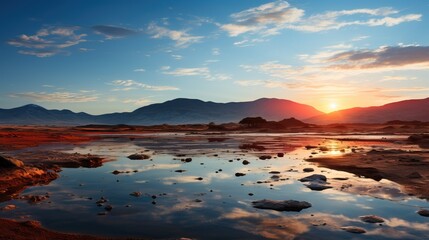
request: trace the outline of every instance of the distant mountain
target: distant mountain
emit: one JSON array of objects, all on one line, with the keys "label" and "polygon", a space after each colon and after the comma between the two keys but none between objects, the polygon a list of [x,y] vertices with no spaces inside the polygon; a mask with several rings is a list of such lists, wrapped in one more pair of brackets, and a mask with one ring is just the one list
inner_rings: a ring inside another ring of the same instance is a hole
[{"label": "distant mountain", "polygon": [[142,125],[203,123],[216,122],[214,123],[237,122],[245,117],[252,117],[260,116],[268,120],[278,121],[287,118],[293,117],[299,119],[304,119],[316,116],[323,113],[310,106],[294,102],[289,100],[264,98],[253,101],[245,102],[235,102],[225,103],[205,102],[200,100],[179,98],[162,103],[154,104],[139,108],[132,112],[104,114],[96,116],[84,113],[75,113],[69,110],[48,110],[40,106],[31,104],[16,108],[10,109],[0,109],[0,123],[5,124],[24,124],[47,125],[70,125],[93,124],[125,124]]},{"label": "distant mountain", "polygon": [[346,123],[383,123],[394,120],[409,121],[429,121],[429,98],[424,99],[420,99],[408,100],[386,104],[387,105],[361,108],[354,108],[337,111],[328,114],[324,114],[304,120],[306,122],[317,124]]},{"label": "distant mountain", "polygon": [[86,113],[76,113],[69,110],[48,110],[40,106],[33,104],[29,104],[23,106],[11,109],[0,109],[0,124],[16,124],[21,125],[25,124],[46,125],[68,125],[85,124],[92,123],[94,116],[90,115]]}]

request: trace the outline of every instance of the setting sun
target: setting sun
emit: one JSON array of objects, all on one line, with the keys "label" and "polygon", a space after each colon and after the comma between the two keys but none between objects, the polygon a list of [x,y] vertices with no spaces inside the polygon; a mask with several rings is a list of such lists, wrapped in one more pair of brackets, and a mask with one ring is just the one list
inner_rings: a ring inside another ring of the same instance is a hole
[{"label": "setting sun", "polygon": [[337,109],[338,106],[337,103],[330,103],[329,106],[329,110],[333,111]]}]

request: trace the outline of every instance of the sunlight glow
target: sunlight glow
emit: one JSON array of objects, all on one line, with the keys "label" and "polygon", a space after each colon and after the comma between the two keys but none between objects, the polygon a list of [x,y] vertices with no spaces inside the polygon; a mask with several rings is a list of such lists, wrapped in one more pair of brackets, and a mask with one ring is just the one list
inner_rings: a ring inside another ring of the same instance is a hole
[{"label": "sunlight glow", "polygon": [[335,102],[329,104],[329,108],[331,111],[336,110],[338,106],[337,103],[333,103]]}]

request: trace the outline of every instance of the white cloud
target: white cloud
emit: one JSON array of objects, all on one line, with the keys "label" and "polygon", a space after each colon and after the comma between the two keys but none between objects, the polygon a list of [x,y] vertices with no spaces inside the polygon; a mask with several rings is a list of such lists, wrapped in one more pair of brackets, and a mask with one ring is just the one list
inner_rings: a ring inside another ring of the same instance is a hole
[{"label": "white cloud", "polygon": [[231,76],[230,76],[226,74],[217,73],[213,73],[206,67],[203,67],[199,68],[178,68],[174,70],[170,71],[167,71],[163,72],[164,74],[182,77],[185,76],[200,76],[207,80],[214,81],[212,80],[217,80],[221,81],[231,79]]},{"label": "white cloud", "polygon": [[148,99],[144,98],[139,98],[141,99],[127,99],[122,101],[122,103],[131,104],[140,106],[149,105],[147,104],[152,103],[152,101]]},{"label": "white cloud", "polygon": [[64,49],[78,44],[86,41],[84,38],[87,34],[79,34],[75,33],[81,28],[74,26],[76,27],[49,27],[40,29],[35,35],[29,35],[23,34],[16,38],[8,41],[8,44],[19,48],[23,48],[27,50],[19,50],[18,53],[27,55],[31,55],[39,57],[48,57],[53,56],[59,53],[65,53]]},{"label": "white cloud", "polygon": [[171,30],[165,27],[158,26],[156,23],[152,22],[153,23],[150,23],[147,29],[148,33],[152,36],[152,38],[158,39],[163,38],[168,38],[174,41],[175,42],[175,46],[181,48],[185,48],[192,44],[200,42],[203,38],[202,36],[194,36],[188,33],[184,30],[178,31],[180,30]]},{"label": "white cloud", "polygon": [[308,17],[304,17],[304,10],[292,7],[285,1],[276,1],[242,11],[231,15],[232,23],[222,25],[221,29],[228,32],[230,36],[235,37],[246,33],[255,34],[266,36],[278,34],[282,29],[290,29],[298,31],[311,32],[316,32],[335,29],[339,29],[348,26],[356,25],[367,26],[384,26],[391,27],[405,22],[420,21],[422,16],[421,14],[417,14],[399,15],[399,11],[392,8],[358,9],[335,11],[329,11],[324,13],[312,15]]},{"label": "white cloud", "polygon": [[161,66],[160,70],[161,69],[163,71],[169,70],[171,67],[169,66]]},{"label": "white cloud", "polygon": [[181,55],[173,55],[175,54],[171,55],[171,57],[172,57],[176,60],[180,60],[184,57]]},{"label": "white cloud", "polygon": [[10,97],[23,98],[25,98],[33,100],[37,102],[50,102],[71,103],[75,103],[90,102],[98,100],[98,96],[93,94],[94,95],[88,95],[84,93],[66,92],[54,92],[50,93],[44,92],[25,92],[23,93],[15,93],[10,95]]},{"label": "white cloud", "polygon": [[154,86],[146,84],[132,80],[115,80],[110,83],[110,84],[118,87],[119,88],[114,88],[113,91],[127,91],[139,89],[143,89],[157,91],[165,91],[180,90],[179,88],[171,86]]},{"label": "white cloud", "polygon": [[220,55],[220,49],[218,48],[212,48],[212,55],[216,56]]},{"label": "white cloud", "polygon": [[145,72],[146,70],[142,68],[137,68],[139,69],[135,69],[132,71],[137,72]]}]

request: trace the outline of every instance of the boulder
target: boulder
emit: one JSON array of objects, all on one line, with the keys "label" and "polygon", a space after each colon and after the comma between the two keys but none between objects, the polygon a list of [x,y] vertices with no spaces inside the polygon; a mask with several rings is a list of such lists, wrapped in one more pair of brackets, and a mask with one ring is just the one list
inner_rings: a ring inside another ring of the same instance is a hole
[{"label": "boulder", "polygon": [[344,226],[346,227],[341,227],[341,229],[348,232],[353,233],[359,234],[366,233],[366,230],[362,228],[354,226]]},{"label": "boulder", "polygon": [[310,184],[305,184],[306,187],[312,190],[319,191],[321,191],[327,189],[332,188],[333,187],[326,184],[327,183],[313,182],[308,183]]},{"label": "boulder", "polygon": [[252,203],[254,208],[265,209],[269,209],[279,211],[292,211],[299,212],[303,209],[309,208],[313,205],[305,201],[288,200],[280,201],[276,200],[272,200],[262,199],[264,200],[253,201]]},{"label": "boulder", "polygon": [[127,157],[128,158],[132,160],[142,160],[149,159],[150,157],[149,155],[143,154],[139,154],[135,153],[137,154],[132,154]]},{"label": "boulder", "polygon": [[305,182],[326,182],[327,180],[326,176],[319,174],[314,174],[309,176],[299,179],[301,180],[298,181]]},{"label": "boulder", "polygon": [[429,217],[429,210],[425,209],[421,209],[418,211],[417,212],[420,216]]}]

